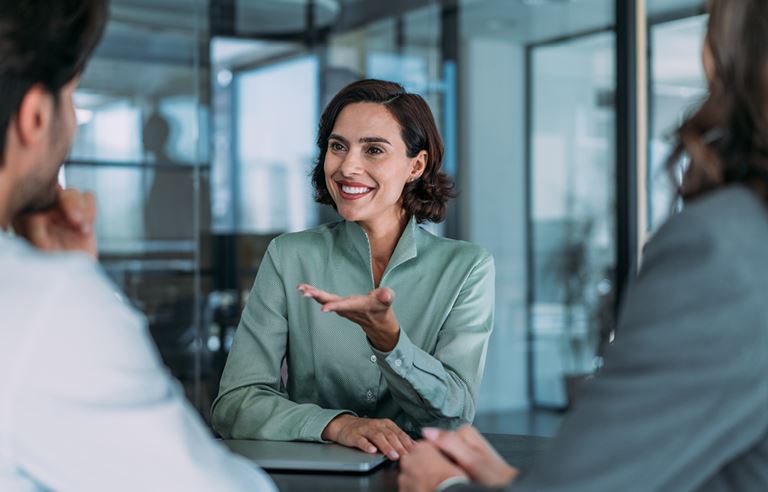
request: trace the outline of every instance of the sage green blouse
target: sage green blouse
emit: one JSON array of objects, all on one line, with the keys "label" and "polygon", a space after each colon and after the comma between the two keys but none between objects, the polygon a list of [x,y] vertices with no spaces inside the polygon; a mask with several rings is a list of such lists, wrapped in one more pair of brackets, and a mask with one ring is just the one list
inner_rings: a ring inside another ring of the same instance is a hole
[{"label": "sage green blouse", "polygon": [[[434,236],[411,219],[402,235],[379,285],[395,290],[393,309],[401,328],[398,344],[389,354],[373,349],[360,327],[334,313],[321,313],[321,306],[295,289],[299,283],[308,283],[320,289],[343,296],[365,294],[374,289],[370,247],[366,233],[357,223],[344,221],[278,237],[268,247],[238,327],[212,411],[213,426],[224,438],[320,441],[325,426],[341,412],[363,417],[392,419],[407,432],[417,432],[423,426],[453,427],[473,420],[494,313],[494,266],[492,257],[482,248],[468,243]],[[287,383],[281,379],[282,361],[287,357]]]}]

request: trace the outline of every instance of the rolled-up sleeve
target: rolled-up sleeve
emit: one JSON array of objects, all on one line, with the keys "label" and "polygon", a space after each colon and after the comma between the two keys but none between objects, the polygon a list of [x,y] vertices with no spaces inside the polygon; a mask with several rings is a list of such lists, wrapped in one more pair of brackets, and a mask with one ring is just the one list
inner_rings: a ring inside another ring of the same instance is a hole
[{"label": "rolled-up sleeve", "polygon": [[434,353],[430,353],[414,344],[408,336],[408,327],[402,326],[398,343],[391,352],[381,352],[371,347],[394,399],[413,420],[421,426],[453,427],[472,421],[475,415],[478,390],[483,373],[488,342],[493,327],[495,270],[492,256],[486,255],[475,264],[466,278],[448,315],[440,329]]}]

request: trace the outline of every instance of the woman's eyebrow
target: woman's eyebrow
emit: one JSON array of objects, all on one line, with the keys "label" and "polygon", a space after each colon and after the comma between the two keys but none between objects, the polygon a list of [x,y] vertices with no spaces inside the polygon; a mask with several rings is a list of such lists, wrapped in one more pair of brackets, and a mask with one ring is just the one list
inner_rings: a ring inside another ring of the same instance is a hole
[{"label": "woman's eyebrow", "polygon": [[[359,143],[382,143],[392,146],[391,142],[386,139],[382,137],[370,136],[372,137],[363,137],[359,139]],[[345,145],[349,145],[349,141],[344,137],[338,134],[333,133],[327,138],[330,140],[336,140],[340,142]]]},{"label": "woman's eyebrow", "polygon": [[359,140],[360,143],[384,143],[390,145],[392,145],[388,140],[382,137],[364,137]]},{"label": "woman's eyebrow", "polygon": [[346,145],[350,144],[348,140],[342,136],[334,133],[333,133],[327,138],[330,140],[336,140],[340,142],[345,145]]}]

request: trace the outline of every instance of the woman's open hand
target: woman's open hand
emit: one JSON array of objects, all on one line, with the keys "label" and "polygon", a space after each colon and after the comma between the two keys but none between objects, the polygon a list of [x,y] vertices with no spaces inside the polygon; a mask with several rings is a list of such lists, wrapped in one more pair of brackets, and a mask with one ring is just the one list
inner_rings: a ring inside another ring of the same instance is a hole
[{"label": "woman's open hand", "polygon": [[322,305],[322,312],[333,312],[361,326],[374,347],[383,352],[389,352],[395,347],[399,339],[400,327],[392,308],[395,295],[391,289],[385,288],[376,289],[365,295],[358,295],[343,297],[326,292],[307,284],[300,284],[297,288],[305,297],[313,299]]},{"label": "woman's open hand", "polygon": [[394,461],[407,454],[414,445],[414,441],[390,419],[377,419],[361,418],[347,414],[342,414],[335,418],[327,425],[322,434],[322,438],[326,440],[336,442],[345,446],[356,448],[368,453],[380,452],[386,455],[389,459]]}]

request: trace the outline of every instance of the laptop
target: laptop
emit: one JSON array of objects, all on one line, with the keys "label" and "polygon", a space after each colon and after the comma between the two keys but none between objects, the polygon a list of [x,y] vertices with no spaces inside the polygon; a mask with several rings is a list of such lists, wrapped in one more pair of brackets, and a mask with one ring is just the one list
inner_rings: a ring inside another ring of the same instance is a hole
[{"label": "laptop", "polygon": [[261,467],[268,470],[339,472],[363,473],[371,471],[388,460],[383,454],[370,454],[354,449],[335,444],[329,444],[305,442],[289,442],[254,440],[223,440],[222,442],[232,451],[252,461]]}]

